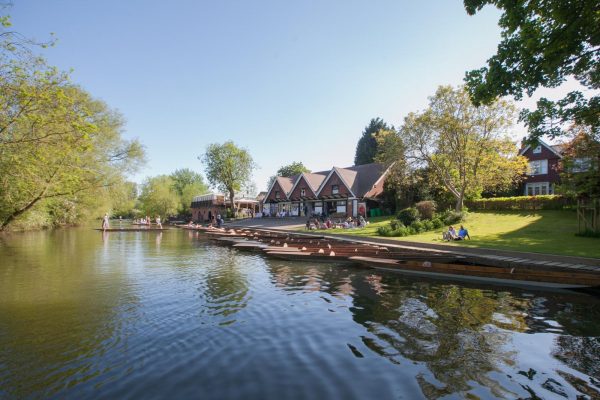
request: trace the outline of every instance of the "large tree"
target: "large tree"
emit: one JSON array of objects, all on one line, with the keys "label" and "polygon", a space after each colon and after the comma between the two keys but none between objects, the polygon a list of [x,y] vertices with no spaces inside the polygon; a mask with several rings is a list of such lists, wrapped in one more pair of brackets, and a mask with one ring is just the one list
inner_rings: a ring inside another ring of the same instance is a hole
[{"label": "large tree", "polygon": [[294,162],[283,166],[278,169],[275,175],[270,177],[267,184],[267,188],[270,188],[277,176],[289,177],[303,173],[310,173],[311,171],[301,162]]},{"label": "large tree", "polygon": [[81,214],[81,207],[98,205],[94,198],[110,195],[109,187],[123,183],[124,173],[133,171],[143,159],[143,149],[137,141],[127,141],[122,138],[123,120],[118,113],[69,81],[68,75],[48,65],[43,58],[35,56],[33,49],[37,44],[10,30],[10,20],[0,15],[0,230],[5,229],[19,219],[27,217],[29,212],[45,210],[46,214],[53,214],[61,208],[74,210],[71,215]]},{"label": "large tree", "polygon": [[0,94],[0,230],[5,228],[16,219],[46,199],[61,198],[76,198],[87,192],[109,187],[122,181],[123,174],[136,168],[143,159],[143,151],[139,142],[124,140],[121,136],[123,121],[120,115],[106,106],[103,102],[94,99],[86,92],[62,79],[56,72],[42,71],[38,74],[27,74],[26,70],[19,70],[11,78],[1,77],[3,86],[11,88]]},{"label": "large tree", "polygon": [[456,211],[462,210],[464,196],[478,196],[482,190],[496,188],[513,184],[525,171],[526,161],[518,155],[516,145],[506,136],[506,132],[513,122],[514,107],[508,101],[497,101],[490,105],[477,107],[472,104],[466,91],[462,88],[455,89],[449,86],[443,86],[438,88],[434,96],[430,97],[429,106],[423,113],[410,113],[405,119],[402,131],[411,158],[422,165],[428,166],[433,174],[456,199]]},{"label": "large tree", "polygon": [[368,164],[374,162],[378,151],[378,145],[374,135],[381,130],[389,130],[394,128],[389,126],[380,118],[373,118],[365,128],[357,144],[354,163],[356,165]]},{"label": "large tree", "polygon": [[255,164],[251,156],[247,150],[236,146],[232,141],[227,141],[223,144],[215,143],[208,145],[204,155],[198,158],[204,163],[207,178],[211,185],[215,186],[220,190],[229,194],[230,205],[232,210],[235,210],[234,201],[235,194],[249,185]]},{"label": "large tree", "polygon": [[146,179],[142,185],[141,194],[139,198],[142,211],[147,215],[155,216],[159,215],[165,217],[171,216],[176,214],[178,210],[180,202],[179,197],[174,188],[174,183],[172,177],[165,175],[161,175]]},{"label": "large tree", "polygon": [[545,134],[553,137],[564,134],[564,129],[575,123],[582,126],[589,126],[597,138],[600,130],[600,97],[597,91],[600,87],[600,6],[597,0],[535,0],[525,1],[503,0],[464,0],[465,9],[472,16],[488,4],[493,5],[503,11],[499,24],[502,29],[502,41],[498,46],[497,53],[488,60],[486,67],[468,72],[465,79],[468,89],[475,104],[491,104],[499,96],[511,95],[520,100],[525,92],[530,95],[540,87],[554,88],[559,86],[569,77],[576,79],[583,87],[592,90],[588,95],[579,90],[573,91],[558,101],[552,101],[542,97],[537,103],[537,109],[533,111],[525,110],[521,113],[521,119],[528,126],[530,137],[533,141]]},{"label": "large tree", "polygon": [[189,214],[189,211],[193,197],[198,195],[205,194],[209,190],[203,179],[202,175],[187,168],[178,169],[171,174],[170,176],[173,181],[173,187],[180,199],[180,211],[184,214]]}]

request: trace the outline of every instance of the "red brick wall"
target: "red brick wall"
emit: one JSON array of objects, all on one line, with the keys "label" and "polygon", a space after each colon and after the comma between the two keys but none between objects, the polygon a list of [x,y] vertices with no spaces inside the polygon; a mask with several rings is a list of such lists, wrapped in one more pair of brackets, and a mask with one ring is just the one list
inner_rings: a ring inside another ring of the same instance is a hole
[{"label": "red brick wall", "polygon": [[301,190],[305,188],[305,196],[303,197],[310,198],[315,198],[315,197],[312,190],[307,183],[304,178],[305,177],[301,177],[296,187],[293,191],[290,196],[290,199],[295,200],[299,200],[301,196]]},{"label": "red brick wall", "polygon": [[349,197],[352,196],[349,189],[345,185],[336,173],[333,173],[329,179],[325,184],[322,190],[319,194],[319,197],[326,196],[332,196],[332,185],[338,185],[339,187],[338,195],[340,195],[344,197],[347,196]]},{"label": "red brick wall", "polygon": [[[276,183],[273,185],[272,189],[267,198],[267,202],[272,201],[270,202],[285,200],[286,198],[286,194],[281,188],[278,182],[274,182]],[[275,194],[276,196],[276,191],[279,191],[279,195],[280,195],[279,199],[276,199]]]},{"label": "red brick wall", "polygon": [[560,157],[553,152],[549,150],[546,146],[542,145],[541,148],[541,153],[533,154],[533,147],[531,147],[522,155],[530,161],[548,159],[548,173],[539,175],[526,175],[526,176],[522,183],[523,187],[526,183],[543,182],[549,182],[553,184],[560,182],[559,169],[559,165]]}]

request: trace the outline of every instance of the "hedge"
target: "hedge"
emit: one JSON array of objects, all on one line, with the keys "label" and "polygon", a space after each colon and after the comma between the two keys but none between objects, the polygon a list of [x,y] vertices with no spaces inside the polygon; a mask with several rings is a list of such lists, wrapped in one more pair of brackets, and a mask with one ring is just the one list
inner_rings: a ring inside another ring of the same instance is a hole
[{"label": "hedge", "polygon": [[537,196],[527,196],[507,197],[491,198],[472,200],[468,200],[464,203],[469,210],[559,210],[571,205],[573,205],[573,201],[569,198],[559,195],[541,195]]}]

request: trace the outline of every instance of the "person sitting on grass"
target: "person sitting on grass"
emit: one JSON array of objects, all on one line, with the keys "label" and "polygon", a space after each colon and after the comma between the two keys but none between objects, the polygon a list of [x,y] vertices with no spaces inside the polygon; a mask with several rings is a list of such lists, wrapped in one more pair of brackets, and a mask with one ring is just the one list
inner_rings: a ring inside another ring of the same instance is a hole
[{"label": "person sitting on grass", "polygon": [[443,233],[443,240],[447,241],[456,240],[458,236],[453,226],[449,226],[448,231]]},{"label": "person sitting on grass", "polygon": [[458,235],[455,239],[456,240],[462,240],[471,239],[469,235],[468,230],[461,225],[459,230]]}]

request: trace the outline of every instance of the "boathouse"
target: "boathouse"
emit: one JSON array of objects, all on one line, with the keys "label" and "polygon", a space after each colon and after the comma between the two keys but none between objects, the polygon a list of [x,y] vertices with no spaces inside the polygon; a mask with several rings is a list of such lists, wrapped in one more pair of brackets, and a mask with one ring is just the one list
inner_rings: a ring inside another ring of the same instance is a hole
[{"label": "boathouse", "polygon": [[[222,194],[216,193],[210,193],[194,197],[191,204],[192,219],[196,222],[206,222],[211,220],[218,215],[224,216],[231,215],[229,198]],[[239,217],[254,217],[260,210],[260,203],[257,199],[245,198],[234,199],[235,214]]]},{"label": "boathouse", "polygon": [[344,217],[351,216],[356,217],[360,214],[364,216],[369,215],[369,211],[380,207],[385,179],[389,172],[382,164],[373,163],[344,168],[334,167],[330,170],[311,173],[304,173],[290,177],[277,177],[265,195],[263,211],[266,216],[305,216],[324,215],[334,217]]}]

